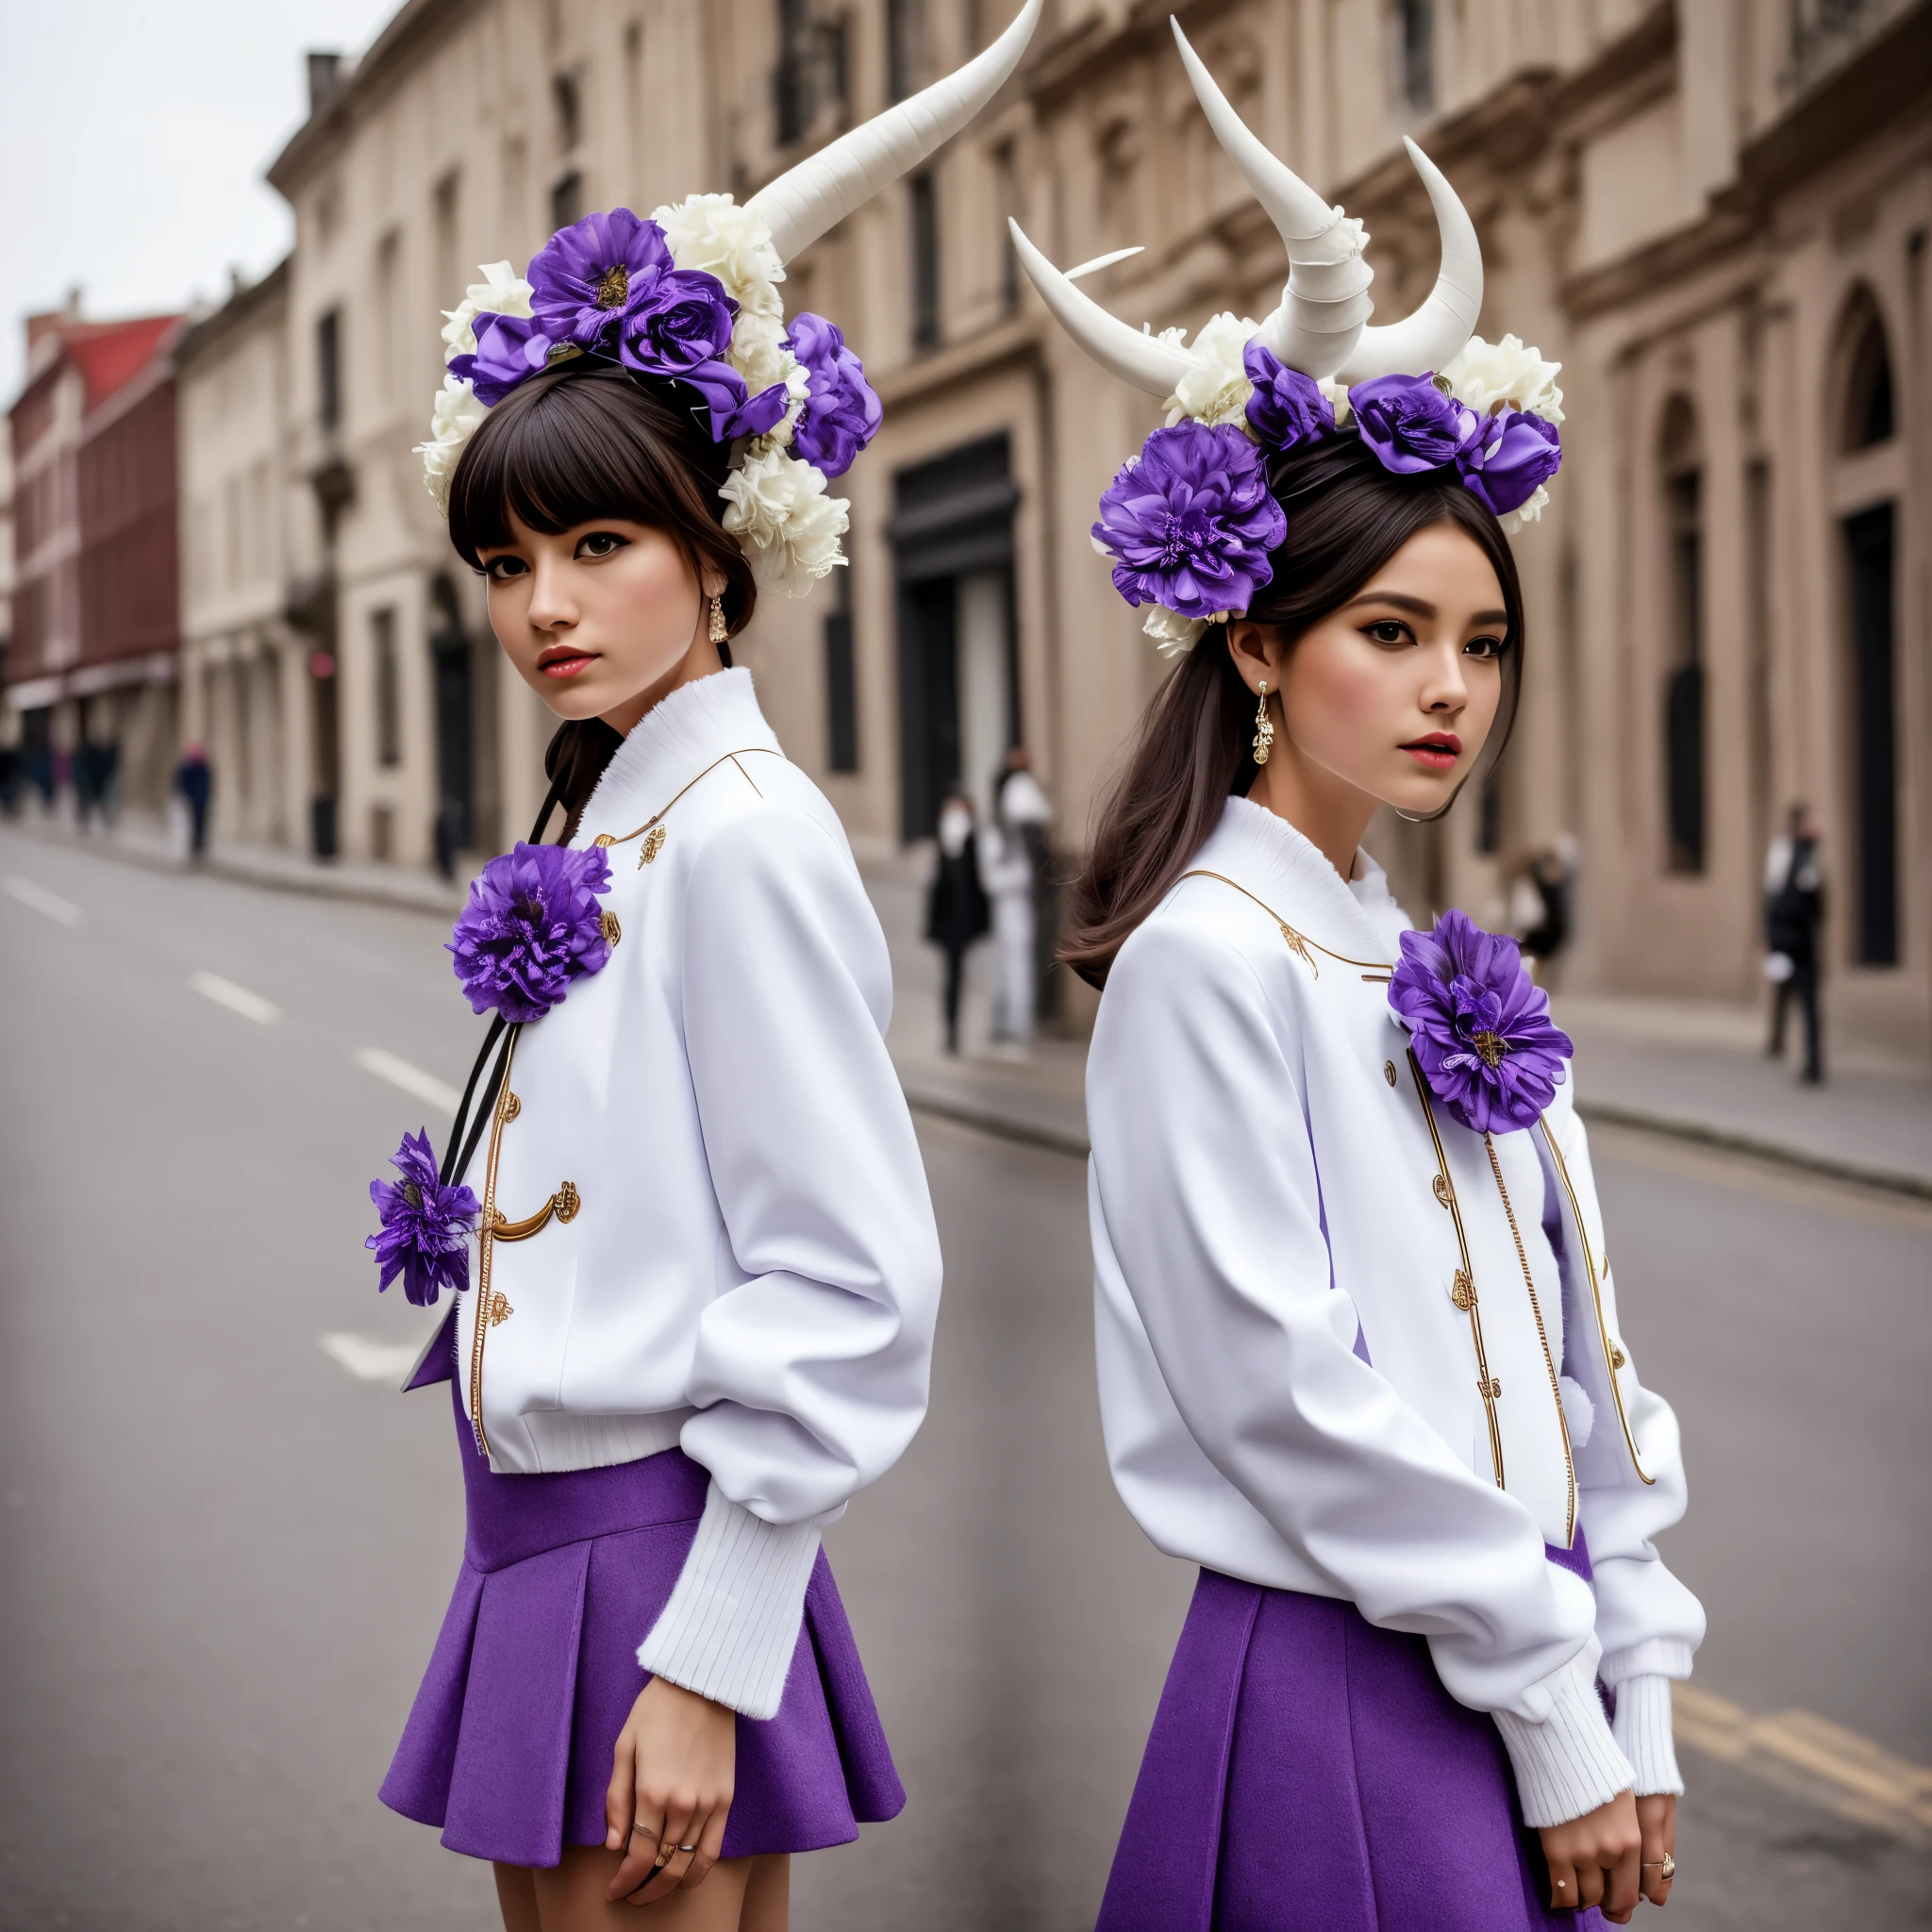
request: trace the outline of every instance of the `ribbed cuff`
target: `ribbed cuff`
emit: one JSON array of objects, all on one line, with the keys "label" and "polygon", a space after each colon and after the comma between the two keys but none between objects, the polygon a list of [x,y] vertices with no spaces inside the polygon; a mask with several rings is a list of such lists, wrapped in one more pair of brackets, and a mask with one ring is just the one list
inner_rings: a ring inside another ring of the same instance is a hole
[{"label": "ribbed cuff", "polygon": [[1492,1713],[1512,1763],[1525,1824],[1536,1829],[1579,1818],[1633,1787],[1634,1772],[1611,1732],[1595,1688],[1593,1674],[1586,1656],[1580,1656],[1545,1684],[1554,1698],[1550,1715],[1539,1724],[1505,1711]]},{"label": "ribbed cuff", "polygon": [[1684,1790],[1674,1749],[1671,1679],[1648,1674],[1630,1677],[1616,1686],[1616,1713],[1612,1729],[1617,1743],[1635,1769],[1637,1795],[1681,1795]]},{"label": "ribbed cuff", "polygon": [[818,1524],[771,1525],[725,1497],[713,1482],[693,1544],[666,1607],[636,1654],[643,1670],[755,1719],[771,1719],[778,1709],[802,1622],[804,1594],[821,1544]]},{"label": "ribbed cuff", "polygon": [[1598,1674],[1604,1683],[1615,1689],[1627,1678],[1654,1675],[1674,1679],[1689,1678],[1693,1668],[1693,1645],[1676,1638],[1656,1638],[1612,1652],[1606,1652],[1599,1662]]}]

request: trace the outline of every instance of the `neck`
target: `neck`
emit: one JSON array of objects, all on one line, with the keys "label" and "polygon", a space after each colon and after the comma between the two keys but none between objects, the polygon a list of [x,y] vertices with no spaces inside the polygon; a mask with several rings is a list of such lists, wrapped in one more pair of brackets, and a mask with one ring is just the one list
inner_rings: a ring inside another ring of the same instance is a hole
[{"label": "neck", "polygon": [[699,627],[687,653],[665,675],[638,693],[601,714],[602,720],[623,736],[628,736],[642,719],[672,691],[724,669],[718,648],[710,640],[702,610]]},{"label": "neck", "polygon": [[1344,881],[1353,876],[1357,847],[1379,800],[1307,758],[1278,727],[1273,755],[1247,794],[1250,801],[1284,819],[1321,851]]}]

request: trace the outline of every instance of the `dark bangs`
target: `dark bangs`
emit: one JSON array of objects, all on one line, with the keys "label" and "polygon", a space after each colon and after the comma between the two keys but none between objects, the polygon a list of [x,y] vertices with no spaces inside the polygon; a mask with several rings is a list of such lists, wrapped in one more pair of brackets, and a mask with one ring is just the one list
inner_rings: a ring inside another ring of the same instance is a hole
[{"label": "dark bangs", "polygon": [[448,524],[454,548],[474,568],[480,568],[480,552],[513,542],[512,519],[549,536],[607,517],[661,528],[678,543],[701,578],[707,566],[724,578],[724,607],[729,629],[735,634],[754,612],[757,591],[751,569],[736,540],[722,528],[719,489],[727,473],[729,445],[713,442],[686,397],[671,390],[645,387],[617,366],[573,364],[526,381],[489,413],[464,448],[452,481]]}]

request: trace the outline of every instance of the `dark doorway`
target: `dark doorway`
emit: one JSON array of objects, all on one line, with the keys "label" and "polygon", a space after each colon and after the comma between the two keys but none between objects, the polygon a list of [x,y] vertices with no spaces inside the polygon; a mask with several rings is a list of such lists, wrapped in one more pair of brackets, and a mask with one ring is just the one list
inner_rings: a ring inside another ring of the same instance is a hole
[{"label": "dark doorway", "polygon": [[1854,728],[1853,796],[1857,836],[1857,958],[1865,965],[1890,966],[1897,964],[1897,808],[1893,617],[1894,506],[1888,502],[1844,521],[1851,625]]},{"label": "dark doorway", "polygon": [[431,587],[433,695],[437,769],[437,810],[433,827],[435,861],[445,877],[453,876],[456,853],[470,848],[473,837],[474,797],[474,758],[471,645],[460,621],[454,587],[447,575],[438,575]]},{"label": "dark doorway", "polygon": [[1674,661],[1666,676],[1664,730],[1668,855],[1671,871],[1689,874],[1703,873],[1706,854],[1705,672],[1702,657],[1702,605],[1704,587],[1700,472],[1690,469],[1670,478],[1666,486],[1671,614],[1669,643]]}]

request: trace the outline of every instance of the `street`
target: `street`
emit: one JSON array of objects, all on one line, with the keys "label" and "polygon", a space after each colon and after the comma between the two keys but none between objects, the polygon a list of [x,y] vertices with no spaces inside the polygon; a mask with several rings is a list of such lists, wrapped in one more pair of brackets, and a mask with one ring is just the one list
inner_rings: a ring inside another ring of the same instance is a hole
[{"label": "street", "polygon": [[[460,1000],[433,918],[154,872],[0,829],[0,1061],[8,1101],[0,1150],[0,1454],[6,1468],[7,1561],[0,1574],[0,1927],[454,1929],[495,1924],[491,1875],[375,1800],[454,1579],[463,1535],[447,1392],[394,1393],[430,1317],[375,1289],[368,1189],[405,1128],[447,1132],[434,1085],[459,1086],[482,1027]],[[1071,1157],[921,1118],[948,1268],[929,1421],[908,1455],[827,1538],[911,1803],[902,1819],[795,1868],[798,1932],[1075,1932],[1091,1924],[1192,1574],[1148,1546],[1112,1493],[1093,1395],[1083,1169]],[[1874,1764],[1932,1764],[1932,1672],[1924,1659],[1932,1331],[1924,1307],[1932,1208],[1608,1129],[1595,1142],[1626,1334],[1683,1419],[1694,1507],[1666,1552],[1710,1612],[1695,1685],[1755,1718],[1809,1712],[1872,1748]],[[1666,1923],[1681,1927],[1907,1927],[1932,1922],[1932,1855],[1878,1798],[1858,1818],[1794,1757],[1687,1749],[1679,1883]]]}]

